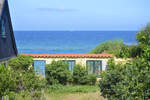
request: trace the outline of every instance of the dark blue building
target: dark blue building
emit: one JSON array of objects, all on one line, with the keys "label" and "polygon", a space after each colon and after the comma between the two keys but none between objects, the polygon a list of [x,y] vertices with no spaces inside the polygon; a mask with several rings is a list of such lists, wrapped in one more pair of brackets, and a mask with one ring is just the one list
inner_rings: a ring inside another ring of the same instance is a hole
[{"label": "dark blue building", "polygon": [[6,0],[0,0],[0,64],[6,64],[10,58],[17,56],[18,52],[17,51],[15,40],[12,26],[10,14],[9,10],[8,1]]}]

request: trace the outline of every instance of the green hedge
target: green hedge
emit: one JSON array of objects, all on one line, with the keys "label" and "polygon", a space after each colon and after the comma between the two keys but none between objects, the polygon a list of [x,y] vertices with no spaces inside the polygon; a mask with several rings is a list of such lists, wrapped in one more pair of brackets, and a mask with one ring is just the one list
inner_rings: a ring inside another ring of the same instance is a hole
[{"label": "green hedge", "polygon": [[73,70],[73,83],[75,84],[82,85],[86,85],[84,84],[89,85],[95,85],[96,83],[96,75],[92,74],[89,74],[88,76],[88,71],[85,69],[86,68],[80,65],[75,65],[74,69]]},{"label": "green hedge", "polygon": [[[149,100],[150,98],[150,24],[148,24],[148,26],[142,30],[142,31],[137,34],[137,39],[139,44],[136,46],[139,46],[141,50],[140,51],[140,56],[139,54],[136,58],[129,62],[123,65],[119,64],[114,64],[116,63],[112,60],[109,61],[108,66],[108,71],[102,73],[102,79],[99,84],[101,95],[108,99],[109,100]],[[132,47],[132,49],[136,50],[137,49],[136,47]]]},{"label": "green hedge", "polygon": [[41,91],[44,87],[45,85],[45,80],[41,78],[39,78],[37,74],[36,74],[31,66],[33,62],[33,58],[31,56],[23,55],[19,55],[18,57],[14,58],[11,59],[10,62],[9,66],[5,67],[4,66],[0,66],[0,97],[7,95],[11,96],[10,97],[10,100],[14,100],[12,99],[15,98],[15,95],[18,94],[22,93],[23,94],[22,97],[25,97],[27,95],[31,97],[32,99],[36,100],[40,98],[42,94]]},{"label": "green hedge", "polygon": [[71,81],[72,78],[71,73],[68,69],[68,64],[67,64],[62,61],[52,61],[52,63],[47,65],[46,66],[46,76],[47,84],[50,85],[57,84],[61,84],[66,85],[67,83],[67,82]]}]

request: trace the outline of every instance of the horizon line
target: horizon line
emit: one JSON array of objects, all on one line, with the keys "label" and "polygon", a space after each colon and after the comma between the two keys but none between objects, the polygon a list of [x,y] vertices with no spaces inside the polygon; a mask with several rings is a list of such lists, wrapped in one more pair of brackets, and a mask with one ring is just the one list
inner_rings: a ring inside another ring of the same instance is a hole
[{"label": "horizon line", "polygon": [[80,31],[140,31],[138,30],[13,30],[16,31],[67,31],[71,32]]}]

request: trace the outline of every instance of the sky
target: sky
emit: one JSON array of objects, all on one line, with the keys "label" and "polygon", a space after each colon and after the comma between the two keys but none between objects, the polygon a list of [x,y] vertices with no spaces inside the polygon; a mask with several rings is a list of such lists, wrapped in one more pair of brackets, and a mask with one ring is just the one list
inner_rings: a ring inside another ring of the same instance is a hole
[{"label": "sky", "polygon": [[150,22],[150,0],[8,0],[11,16],[13,26],[14,30],[25,30],[29,31],[34,30],[41,31],[39,30],[52,31],[80,31],[84,30],[88,31],[109,30],[139,30],[146,25],[146,23]]}]

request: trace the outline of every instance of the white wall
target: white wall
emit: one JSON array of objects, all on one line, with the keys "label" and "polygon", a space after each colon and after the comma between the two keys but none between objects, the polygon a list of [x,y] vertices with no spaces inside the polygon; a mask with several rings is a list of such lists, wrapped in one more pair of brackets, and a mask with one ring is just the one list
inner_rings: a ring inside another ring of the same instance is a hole
[{"label": "white wall", "polygon": [[34,60],[45,60],[46,62],[46,64],[51,64],[51,63],[54,59],[55,61],[62,60],[75,60],[76,65],[77,64],[80,64],[85,67],[86,67],[86,61],[89,60],[101,60],[102,62],[102,70],[105,71],[106,70],[107,62],[109,58],[34,58]]}]

